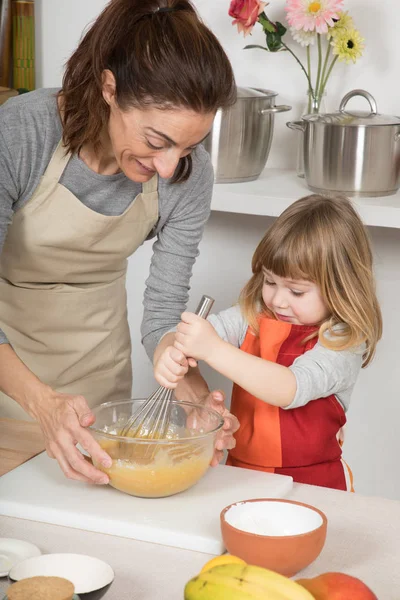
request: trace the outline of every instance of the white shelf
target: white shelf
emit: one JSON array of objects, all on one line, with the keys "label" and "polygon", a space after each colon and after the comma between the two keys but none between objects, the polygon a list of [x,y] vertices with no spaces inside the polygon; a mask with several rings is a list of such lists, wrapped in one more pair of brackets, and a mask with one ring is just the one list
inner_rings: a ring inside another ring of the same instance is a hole
[{"label": "white shelf", "polygon": [[[266,168],[257,180],[239,183],[215,184],[211,208],[214,211],[263,216],[277,216],[292,203],[301,197],[312,193],[307,186],[304,179],[298,178],[293,170],[271,169]],[[393,196],[366,198],[352,198],[365,224],[369,226],[400,228],[400,191]]]}]

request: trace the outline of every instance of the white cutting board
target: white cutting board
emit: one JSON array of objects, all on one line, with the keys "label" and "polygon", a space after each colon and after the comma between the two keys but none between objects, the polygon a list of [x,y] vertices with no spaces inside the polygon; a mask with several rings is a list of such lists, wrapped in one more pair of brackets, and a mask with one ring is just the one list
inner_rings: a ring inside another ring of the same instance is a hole
[{"label": "white cutting board", "polygon": [[138,498],[120,492],[109,486],[99,486],[80,483],[66,479],[55,461],[43,453],[27,462],[0,478],[0,515],[16,517],[124,537],[213,554],[221,554],[224,550],[221,536],[219,520],[221,509],[234,502],[253,498],[284,497],[292,489],[293,481],[291,477],[222,465],[210,469],[200,481],[189,490],[167,498],[151,499]]}]

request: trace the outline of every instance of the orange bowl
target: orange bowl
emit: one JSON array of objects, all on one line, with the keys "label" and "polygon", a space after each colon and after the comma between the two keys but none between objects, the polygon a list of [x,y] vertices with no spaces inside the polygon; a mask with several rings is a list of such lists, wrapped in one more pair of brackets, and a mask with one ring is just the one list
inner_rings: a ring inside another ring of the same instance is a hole
[{"label": "orange bowl", "polygon": [[286,576],[291,577],[313,562],[319,555],[325,543],[327,528],[327,519],[324,513],[313,506],[295,501],[271,498],[265,499],[254,499],[232,504],[223,509],[220,516],[222,538],[228,552],[241,558],[249,564],[266,568]]}]

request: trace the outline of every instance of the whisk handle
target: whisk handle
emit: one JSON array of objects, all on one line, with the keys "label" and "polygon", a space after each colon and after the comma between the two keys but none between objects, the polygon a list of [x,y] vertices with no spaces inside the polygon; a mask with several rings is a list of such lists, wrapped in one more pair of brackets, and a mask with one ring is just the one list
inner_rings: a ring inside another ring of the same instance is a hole
[{"label": "whisk handle", "polygon": [[206,319],[211,309],[214,302],[214,299],[206,295],[203,295],[197,308],[195,312],[195,314],[205,319]]}]

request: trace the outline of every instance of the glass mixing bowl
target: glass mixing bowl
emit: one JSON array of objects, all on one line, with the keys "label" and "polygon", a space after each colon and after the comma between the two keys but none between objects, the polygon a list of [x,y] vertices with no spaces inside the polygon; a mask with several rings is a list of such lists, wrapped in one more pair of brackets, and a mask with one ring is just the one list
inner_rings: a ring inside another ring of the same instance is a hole
[{"label": "glass mixing bowl", "polygon": [[89,428],[97,441],[113,460],[111,468],[105,468],[94,460],[94,465],[110,477],[110,485],[119,490],[135,496],[153,498],[169,496],[183,491],[194,485],[206,472],[212,459],[216,435],[223,425],[223,419],[217,412],[202,405],[172,400],[169,409],[168,429],[164,439],[147,439],[143,437],[132,437],[119,435],[129,418],[140,410],[146,399],[133,399],[123,401],[104,403],[93,409],[96,419],[95,424]]}]

